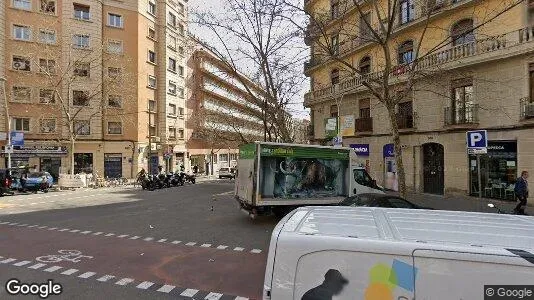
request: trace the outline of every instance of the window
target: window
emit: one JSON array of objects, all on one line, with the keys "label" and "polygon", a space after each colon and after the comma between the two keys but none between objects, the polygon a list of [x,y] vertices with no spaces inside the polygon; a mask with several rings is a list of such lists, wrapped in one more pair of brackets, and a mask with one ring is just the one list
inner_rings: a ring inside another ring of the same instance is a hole
[{"label": "window", "polygon": [[20,118],[14,117],[16,118],[12,118],[12,130],[16,131],[20,131],[29,132],[30,130],[30,118]]},{"label": "window", "polygon": [[148,103],[148,108],[149,112],[155,112],[156,110],[156,101],[154,100],[149,100]]},{"label": "window", "polygon": [[149,125],[149,136],[154,137],[152,136],[156,136],[156,126],[154,125]]},{"label": "window", "polygon": [[76,63],[75,64],[74,70],[74,74],[75,76],[84,77],[90,77],[90,63],[86,63],[78,62]]},{"label": "window", "polygon": [[89,106],[89,96],[88,92],[84,91],[79,91],[75,90],[74,92],[73,90],[73,105],[76,106]]},{"label": "window", "polygon": [[156,62],[156,53],[153,51],[149,50],[148,53],[148,61],[155,64]]},{"label": "window", "polygon": [[359,102],[359,118],[364,119],[369,118],[371,117],[370,110],[370,99],[366,98],[368,99],[360,99]]},{"label": "window", "polygon": [[453,46],[469,43],[474,42],[475,38],[473,30],[473,19],[466,19],[456,23],[452,28],[451,32],[451,36],[453,41]]},{"label": "window", "polygon": [[181,45],[179,48],[178,46],[178,51],[180,55],[184,55],[184,49]]},{"label": "window", "polygon": [[30,41],[31,37],[31,31],[30,27],[21,25],[13,25],[13,38],[17,40]]},{"label": "window", "polygon": [[178,3],[178,9],[179,13],[184,14],[185,10],[185,8],[183,4],[182,3]]},{"label": "window", "polygon": [[40,3],[40,11],[44,13],[51,14],[55,14],[56,12],[56,2],[53,0],[41,0]]},{"label": "window", "polygon": [[108,52],[111,53],[119,54],[123,53],[123,42],[118,40],[109,40],[108,43]]},{"label": "window", "polygon": [[148,6],[148,11],[150,14],[155,16],[156,12],[156,5],[153,1],[149,1]]},{"label": "window", "polygon": [[474,112],[473,89],[473,83],[471,78],[454,80],[452,84],[453,94],[452,111],[454,114],[453,119],[456,124],[472,123],[475,119]]},{"label": "window", "polygon": [[117,108],[121,108],[122,104],[122,100],[120,95],[109,95],[108,98],[108,106],[110,107]]},{"label": "window", "polygon": [[176,128],[172,127],[170,127],[168,128],[169,134],[169,138],[174,139],[176,138]]},{"label": "window", "polygon": [[90,18],[90,7],[88,6],[83,5],[74,3],[73,5],[74,7],[74,18],[81,20],[89,20]]},{"label": "window", "polygon": [[178,93],[180,98],[184,98],[184,89],[182,88],[178,88]]},{"label": "window", "polygon": [[39,92],[39,103],[46,104],[51,104],[55,103],[55,91],[50,89],[40,89]]},{"label": "window", "polygon": [[178,138],[180,139],[184,139],[184,129],[179,129],[178,132]]},{"label": "window", "polygon": [[176,16],[170,12],[169,11],[168,17],[168,21],[167,23],[172,26],[171,27],[175,28],[176,26]]},{"label": "window", "polygon": [[55,74],[55,60],[43,59],[39,59],[39,70],[41,73],[50,74]]},{"label": "window", "polygon": [[178,69],[178,73],[182,78],[184,75],[184,68],[183,66],[179,66]]},{"label": "window", "polygon": [[176,116],[176,105],[174,104],[169,104],[169,114],[173,116]]},{"label": "window", "polygon": [[176,50],[176,45],[177,41],[176,37],[172,35],[168,35],[168,47],[174,50],[175,48]]},{"label": "window", "polygon": [[400,22],[401,24],[405,24],[414,20],[415,13],[415,9],[414,0],[401,0],[400,3],[400,12],[399,10],[400,16]]},{"label": "window", "polygon": [[176,83],[172,81],[169,81],[168,93],[174,95],[176,95]]},{"label": "window", "polygon": [[48,119],[41,119],[40,122],[40,133],[55,133],[56,131],[56,120],[47,118]]},{"label": "window", "polygon": [[108,16],[108,25],[112,27],[121,28],[123,27],[123,20],[122,16],[117,14],[109,13]]},{"label": "window", "polygon": [[359,64],[360,74],[367,74],[371,72],[371,59],[369,56],[365,56],[365,57],[361,59]]},{"label": "window", "polygon": [[333,85],[339,83],[339,69],[333,69],[331,72],[331,84]]},{"label": "window", "polygon": [[40,42],[48,44],[56,44],[56,35],[55,31],[51,30],[41,29],[40,32]]},{"label": "window", "polygon": [[183,117],[184,113],[184,108],[183,107],[179,107],[178,110],[178,115],[182,117]]},{"label": "window", "polygon": [[411,41],[406,41],[399,47],[398,52],[398,64],[408,64],[412,62],[413,60],[413,42]]},{"label": "window", "polygon": [[179,24],[179,34],[183,36],[184,36],[185,32],[184,26],[183,24]]},{"label": "window", "polygon": [[90,135],[90,121],[88,120],[75,120],[73,124],[74,134],[77,135]]},{"label": "window", "polygon": [[117,67],[108,67],[108,77],[113,78],[117,78],[121,75],[122,71],[122,69]]},{"label": "window", "polygon": [[338,116],[338,106],[336,105],[331,105],[330,108],[330,117],[335,118],[339,117]]},{"label": "window", "polygon": [[338,34],[331,36],[331,50],[333,55],[338,55],[339,53],[339,36]]},{"label": "window", "polygon": [[13,86],[13,101],[16,102],[31,102],[31,88],[29,87],[27,87]]},{"label": "window", "polygon": [[73,36],[73,46],[80,48],[87,48],[90,46],[89,41],[89,35],[78,35],[78,34]]},{"label": "window", "polygon": [[175,72],[176,72],[176,60],[172,58],[168,58],[168,70]]},{"label": "window", "polygon": [[25,71],[31,71],[30,65],[30,59],[26,57],[17,56],[13,56],[12,65],[14,70]]},{"label": "window", "polygon": [[[219,161],[223,162],[227,162],[228,160],[228,154],[219,154]],[[228,170],[229,172],[228,168],[225,168],[227,172]]]},{"label": "window", "polygon": [[148,30],[148,37],[153,40],[156,40],[156,32],[154,28],[149,27]]},{"label": "window", "polygon": [[108,134],[122,134],[122,123],[120,122],[108,122]]},{"label": "window", "polygon": [[27,10],[31,10],[31,0],[13,0],[13,7],[20,9]]},{"label": "window", "polygon": [[149,75],[148,78],[148,87],[151,88],[155,89],[156,87],[157,81],[155,76]]},{"label": "window", "polygon": [[339,0],[332,0],[331,3],[331,18],[334,19],[338,18],[340,15],[340,7]]}]

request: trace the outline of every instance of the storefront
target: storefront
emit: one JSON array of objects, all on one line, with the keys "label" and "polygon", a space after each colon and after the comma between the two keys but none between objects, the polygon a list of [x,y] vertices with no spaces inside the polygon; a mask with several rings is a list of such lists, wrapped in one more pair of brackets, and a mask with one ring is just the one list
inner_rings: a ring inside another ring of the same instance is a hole
[{"label": "storefront", "polygon": [[104,176],[107,178],[119,178],[123,177],[122,174],[122,154],[120,153],[107,153],[105,154],[104,155]]},{"label": "storefront", "polygon": [[[480,168],[482,192],[482,196],[488,198],[514,200],[514,184],[518,175],[517,160],[517,141],[488,141],[488,154],[480,156]],[[469,155],[470,177],[470,194],[474,196],[479,196],[478,185],[478,173],[477,160],[475,155]]]},{"label": "storefront", "polygon": [[[49,172],[56,182],[58,180],[62,164],[62,158],[67,157],[67,151],[66,147],[50,146],[16,146],[11,155],[11,167],[18,168],[24,167],[34,171]],[[5,162],[5,166],[8,166],[7,155],[4,154]]]},{"label": "storefront", "polygon": [[75,174],[84,173],[89,174],[93,173],[94,169],[93,153],[74,153],[74,172]]},{"label": "storefront", "polygon": [[350,144],[349,147],[353,149],[357,157],[356,160],[356,165],[359,167],[364,167],[369,174],[370,170],[370,158],[369,160],[370,152],[370,145],[368,144]]}]

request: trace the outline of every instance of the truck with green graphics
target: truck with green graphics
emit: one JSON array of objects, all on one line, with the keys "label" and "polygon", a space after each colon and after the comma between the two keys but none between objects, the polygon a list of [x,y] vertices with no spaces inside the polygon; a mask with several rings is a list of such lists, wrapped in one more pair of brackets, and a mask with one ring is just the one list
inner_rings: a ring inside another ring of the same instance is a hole
[{"label": "truck with green graphics", "polygon": [[[365,170],[360,167],[354,167],[351,163],[356,155],[351,148],[332,147],[312,145],[258,142],[242,145],[239,150],[239,156],[235,186],[235,197],[242,211],[254,218],[259,215],[272,214],[283,215],[298,206],[311,205],[324,205],[337,204],[353,194],[373,192],[381,192]],[[366,177],[367,183],[357,182],[355,178],[361,178]]]}]

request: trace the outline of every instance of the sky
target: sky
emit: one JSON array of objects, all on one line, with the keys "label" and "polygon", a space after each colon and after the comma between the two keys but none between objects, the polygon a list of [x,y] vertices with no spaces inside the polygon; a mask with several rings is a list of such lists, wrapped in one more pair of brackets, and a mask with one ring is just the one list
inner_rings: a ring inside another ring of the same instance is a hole
[{"label": "sky", "polygon": [[[224,0],[189,0],[188,4],[189,6],[190,13],[198,10],[203,11],[209,10],[213,12],[222,11],[224,6]],[[290,105],[289,109],[293,116],[300,119],[309,119],[309,110],[304,108],[302,103],[304,98],[304,93],[308,91],[309,87],[309,82],[310,81],[306,80],[302,88],[301,94],[298,98],[293,101],[295,104]],[[211,41],[213,42],[212,46],[217,48],[217,44],[212,41],[216,41],[216,39],[210,31],[211,30],[200,27],[192,22],[189,25],[189,31],[200,39],[209,43]],[[303,46],[305,41],[302,41]]]}]

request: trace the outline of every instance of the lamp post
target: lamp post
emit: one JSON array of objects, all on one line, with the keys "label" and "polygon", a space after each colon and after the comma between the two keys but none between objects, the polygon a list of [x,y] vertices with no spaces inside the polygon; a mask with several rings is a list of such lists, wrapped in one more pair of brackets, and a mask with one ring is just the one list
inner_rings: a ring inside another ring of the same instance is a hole
[{"label": "lamp post", "polygon": [[2,77],[0,77],[0,81],[2,82],[2,89],[4,97],[4,102],[6,115],[7,127],[7,143],[6,150],[8,157],[8,159],[7,168],[11,168],[11,149],[8,150],[8,148],[11,148],[11,124],[9,115],[9,111],[7,97],[5,85],[6,81],[6,78]]}]

